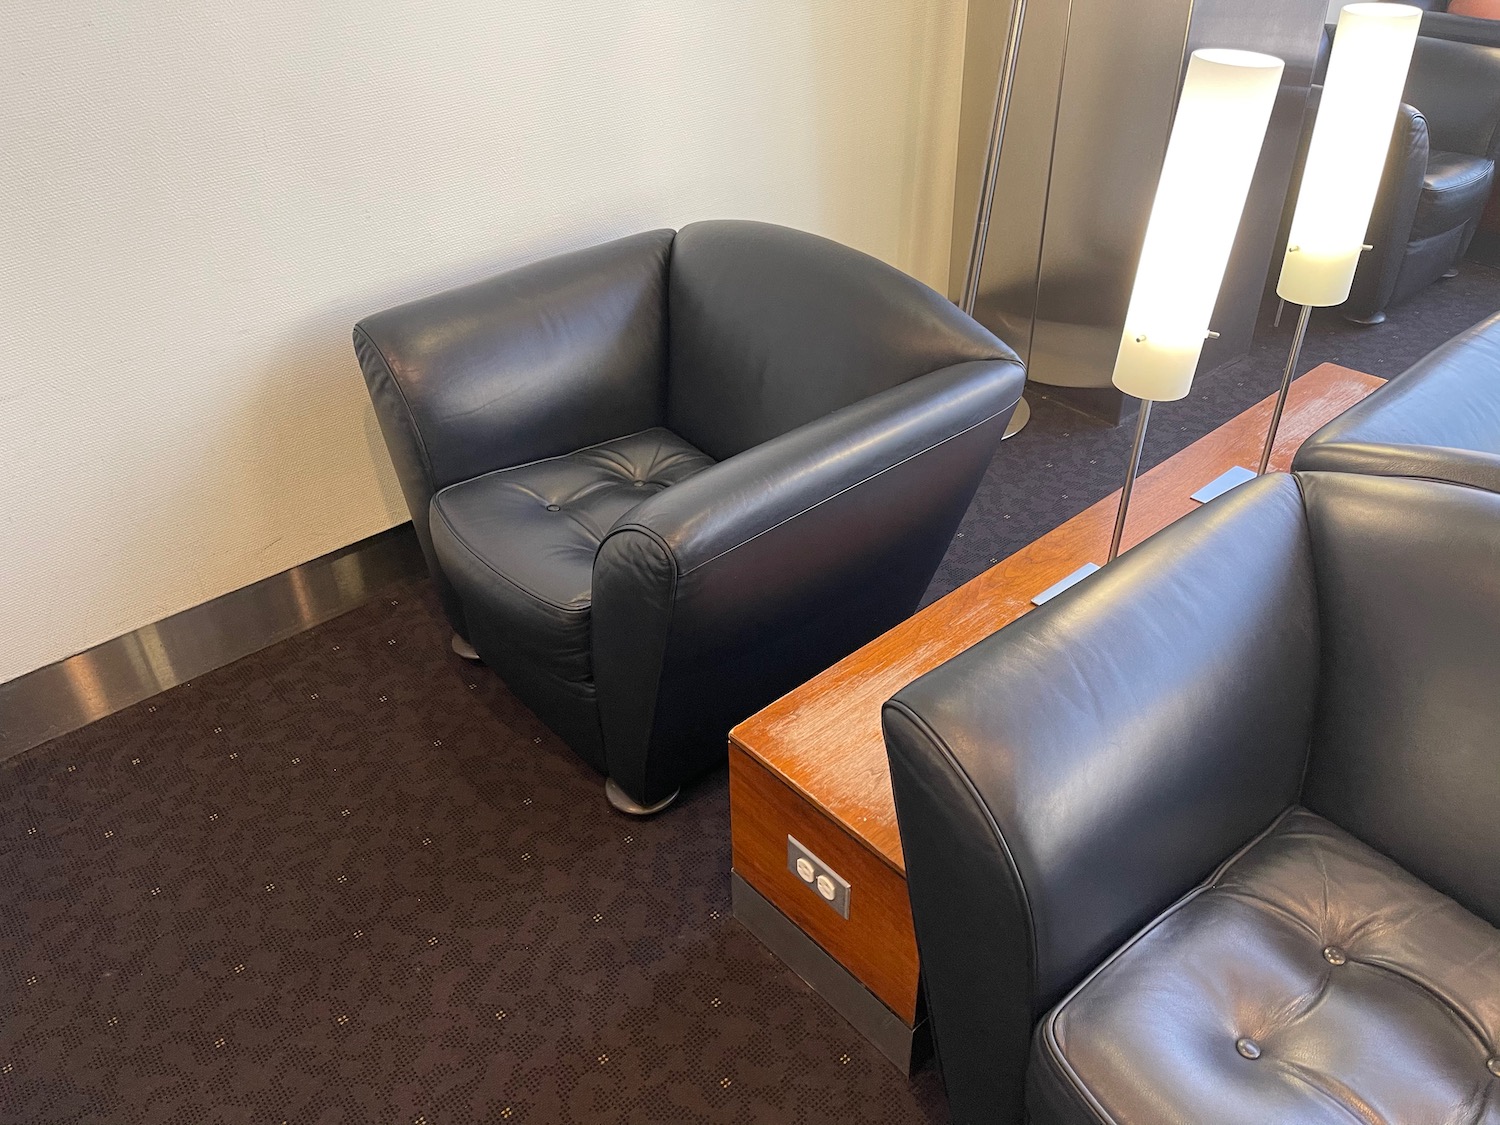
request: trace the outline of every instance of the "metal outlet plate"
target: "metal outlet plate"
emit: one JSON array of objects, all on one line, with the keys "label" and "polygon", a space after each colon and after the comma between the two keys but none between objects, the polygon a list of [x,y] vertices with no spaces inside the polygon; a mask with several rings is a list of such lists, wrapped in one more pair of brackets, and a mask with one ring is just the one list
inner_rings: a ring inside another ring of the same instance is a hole
[{"label": "metal outlet plate", "polygon": [[787,835],[787,867],[808,890],[845,919],[849,918],[851,884],[815,855],[794,837]]}]

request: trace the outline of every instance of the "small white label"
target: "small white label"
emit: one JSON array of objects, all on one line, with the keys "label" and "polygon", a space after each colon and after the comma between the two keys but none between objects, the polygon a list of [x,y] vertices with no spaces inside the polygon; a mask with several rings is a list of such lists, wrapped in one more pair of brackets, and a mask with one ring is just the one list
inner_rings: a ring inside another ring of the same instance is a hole
[{"label": "small white label", "polygon": [[803,881],[810,883],[814,881],[815,870],[812,863],[806,857],[799,857],[796,862],[796,872]]}]

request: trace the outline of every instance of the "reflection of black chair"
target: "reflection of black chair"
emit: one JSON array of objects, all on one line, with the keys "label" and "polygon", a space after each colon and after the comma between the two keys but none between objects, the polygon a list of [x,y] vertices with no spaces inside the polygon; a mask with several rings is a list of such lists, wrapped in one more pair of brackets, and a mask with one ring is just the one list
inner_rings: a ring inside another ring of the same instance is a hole
[{"label": "reflection of black chair", "polygon": [[874,259],[822,238],[760,223],[708,222],[621,239],[380,313],[355,328],[355,346],[427,560],[453,628],[576,753],[609,777],[616,806],[643,812],[724,759],[730,727],[913,612],[998,445],[1023,386],[1022,367],[1004,344],[925,285]]},{"label": "reflection of black chair", "polygon": [[1370,324],[1383,322],[1387,306],[1396,304],[1448,273],[1467,250],[1493,186],[1495,161],[1500,145],[1500,49],[1422,36],[1418,37],[1412,65],[1368,235],[1372,248],[1362,259],[1343,313],[1349,320]]}]

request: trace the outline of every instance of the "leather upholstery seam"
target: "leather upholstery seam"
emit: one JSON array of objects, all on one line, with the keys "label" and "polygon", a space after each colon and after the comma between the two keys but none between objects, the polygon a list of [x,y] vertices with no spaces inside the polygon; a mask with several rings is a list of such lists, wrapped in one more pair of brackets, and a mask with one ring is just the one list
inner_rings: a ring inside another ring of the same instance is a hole
[{"label": "leather upholstery seam", "polygon": [[655,430],[660,430],[675,437],[709,462],[708,468],[722,462],[717,462],[665,426],[656,425],[598,442],[563,453],[540,457],[513,465],[509,465],[485,471],[462,481],[457,481],[436,491],[441,491],[503,473],[531,467],[553,461],[557,461],[591,452],[606,446],[641,436]]},{"label": "leather upholstery seam", "polygon": [[[915,452],[884,468],[844,487],[833,493],[783,518],[685,570],[679,569],[679,573],[684,577],[706,567],[745,546],[887,474],[960,438],[1004,415],[1007,409],[1014,410],[1014,403],[1008,408],[999,410],[967,427]],[[632,522],[618,525],[609,534],[626,530],[647,530],[645,525]],[[728,464],[727,460],[715,464]]]},{"label": "leather upholstery seam", "polygon": [[[1298,493],[1299,513],[1307,539],[1308,560],[1312,583],[1313,619],[1316,623],[1317,633],[1315,648],[1316,667],[1321,672],[1323,657],[1323,628],[1321,586],[1318,580],[1318,568],[1316,544],[1306,490],[1300,473],[1294,471],[1290,474]],[[1321,708],[1321,674],[1320,683],[1313,699],[1313,709],[1303,753],[1303,761],[1296,791],[1298,803],[1302,799],[1311,769],[1313,744]]]},{"label": "leather upholstery seam", "polygon": [[[1449,477],[1427,475],[1376,466],[1362,466],[1355,475],[1417,481],[1467,489],[1492,495],[1496,494],[1494,489]],[[1460,460],[1481,452],[1457,447],[1431,446],[1411,444],[1370,442],[1361,444],[1372,450],[1455,452],[1466,456]],[[1298,473],[1341,473],[1345,470],[1314,467],[1297,470]],[[1336,448],[1338,442],[1318,448]],[[1500,460],[1488,456],[1486,460]]]},{"label": "leather upholstery seam", "polygon": [[1367,1119],[1330,1090],[1314,1080],[1306,1068],[1290,1060],[1282,1059],[1279,1063],[1281,1070],[1293,1080],[1323,1098],[1325,1102],[1331,1104],[1345,1115],[1349,1121],[1365,1125]]},{"label": "leather upholstery seam", "polygon": [[1493,162],[1490,167],[1477,173],[1471,173],[1467,179],[1439,186],[1424,187],[1424,192],[1428,193],[1430,197],[1435,198],[1459,189],[1471,187],[1480,181],[1487,178],[1493,174]]},{"label": "leather upholstery seam", "polygon": [[[1495,1044],[1488,1029],[1476,1021],[1469,1018],[1468,1014],[1440,993],[1409,973],[1393,962],[1350,956],[1349,961],[1375,972],[1384,974],[1403,982],[1429,998],[1433,1002],[1476,1041],[1482,1055],[1494,1054]],[[1405,868],[1397,864],[1398,868],[1405,873]]]}]

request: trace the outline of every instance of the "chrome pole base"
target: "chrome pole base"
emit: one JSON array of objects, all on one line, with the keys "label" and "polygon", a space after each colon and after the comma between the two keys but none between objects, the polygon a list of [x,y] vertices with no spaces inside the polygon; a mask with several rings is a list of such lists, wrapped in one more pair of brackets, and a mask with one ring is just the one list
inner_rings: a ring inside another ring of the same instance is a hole
[{"label": "chrome pole base", "polygon": [[481,662],[481,658],[478,652],[470,643],[455,632],[451,638],[450,647],[455,654],[464,659],[473,662]]},{"label": "chrome pole base", "polygon": [[1001,440],[1009,439],[1019,433],[1029,422],[1031,415],[1031,409],[1024,396],[1017,404]]},{"label": "chrome pole base", "polygon": [[680,790],[674,792],[662,800],[651,805],[641,805],[632,800],[611,778],[605,781],[605,793],[610,806],[627,815],[639,817],[651,816],[664,810],[677,799]]}]

